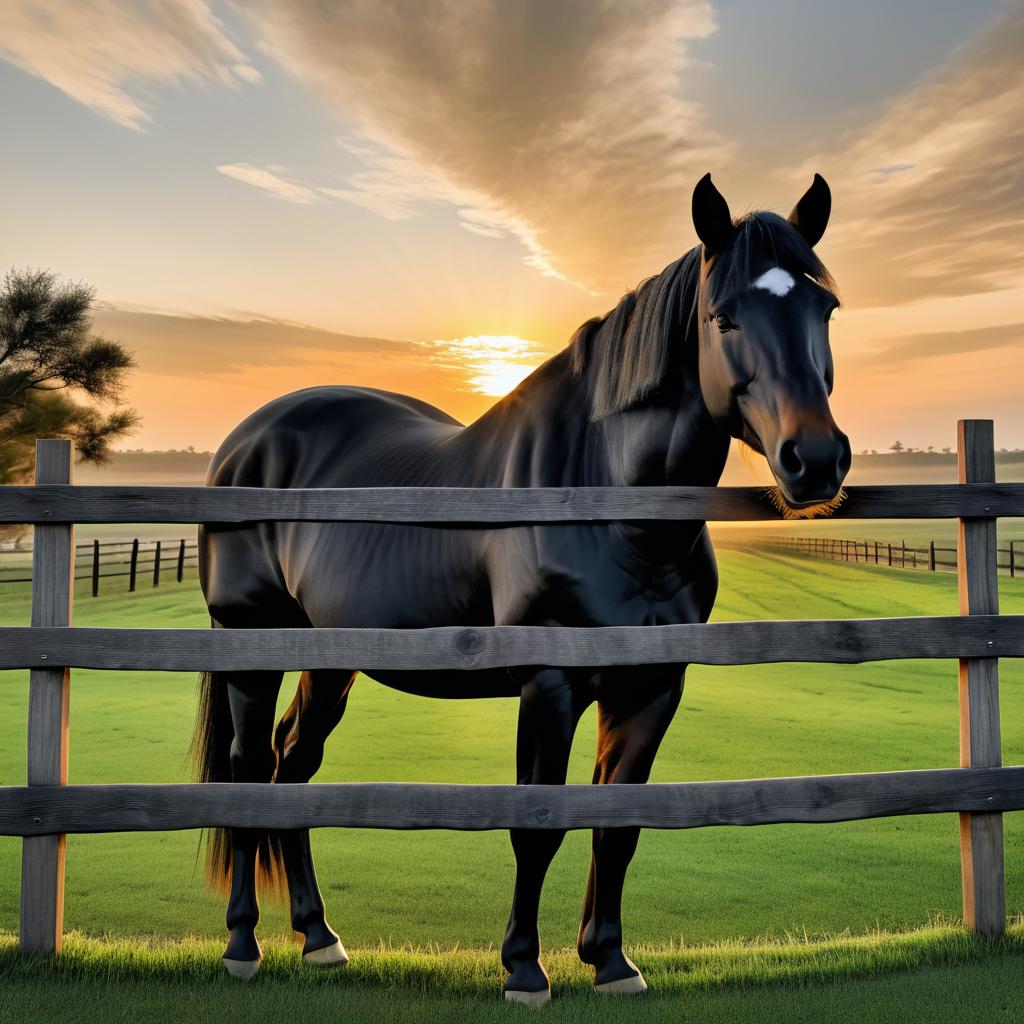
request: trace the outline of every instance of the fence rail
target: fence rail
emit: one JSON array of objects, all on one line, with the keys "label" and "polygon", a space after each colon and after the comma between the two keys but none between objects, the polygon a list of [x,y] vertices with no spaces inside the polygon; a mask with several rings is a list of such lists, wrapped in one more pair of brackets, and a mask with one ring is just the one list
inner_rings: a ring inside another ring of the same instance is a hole
[{"label": "fence rail", "polygon": [[746,780],[604,786],[486,785],[403,783],[238,784],[232,783],[62,786],[0,788],[0,834],[38,836],[55,827],[74,833],[177,830],[211,827],[267,828],[334,827],[480,831],[511,828],[580,829],[599,827],[634,827],[680,829],[725,825],[742,826],[787,823],[822,823],[914,814],[1024,810],[1024,767],[989,769],[948,769]]},{"label": "fence rail", "polygon": [[[960,813],[964,922],[978,933],[997,937],[1005,927],[1002,812],[1024,809],[1024,767],[1001,767],[997,667],[999,656],[1024,656],[1024,619],[998,615],[995,516],[1024,515],[1024,485],[995,485],[991,421],[962,421],[958,427],[960,484],[852,489],[840,513],[850,518],[961,517],[957,567],[962,616],[829,621],[749,622],[586,629],[490,626],[408,630],[341,629],[221,630],[83,629],[71,626],[74,522],[244,522],[282,520],[422,523],[448,529],[471,523],[497,527],[530,523],[673,519],[769,519],[777,516],[763,490],[755,488],[436,489],[289,490],[213,488],[84,488],[71,486],[71,450],[68,442],[38,442],[36,487],[6,488],[0,521],[35,523],[32,626],[0,629],[0,668],[30,667],[28,786],[0,788],[0,834],[23,836],[21,947],[25,953],[53,953],[62,939],[64,838],[67,832],[143,831],[201,827],[294,828],[310,826],[481,829],[501,828],[688,827],[847,820],[917,813]],[[775,661],[846,663],[914,657],[959,659],[960,769],[636,786],[485,786],[396,784],[67,786],[68,704],[71,667],[160,670],[345,667],[462,670],[501,666],[669,663],[746,664]]]},{"label": "fence rail", "polygon": [[[431,488],[282,489],[238,487],[131,487],[38,485],[5,487],[0,523],[233,523],[271,521],[306,521],[496,525],[604,521],[699,520],[722,521],[779,520],[767,488],[755,487]],[[834,518],[975,518],[1024,515],[1024,484],[998,484],[992,482],[961,485],[850,486]]]},{"label": "fence rail", "polygon": [[[880,565],[892,568],[938,571],[945,570],[956,572],[958,567],[957,548],[932,540],[924,544],[909,545],[903,540],[898,542],[824,537],[801,538],[777,536],[757,538],[757,546],[798,551],[802,554],[834,561]],[[1024,577],[1024,542],[1011,540],[996,550],[996,568],[1013,578]]]},{"label": "fence rail", "polygon": [[[194,568],[198,563],[198,542],[179,538],[147,541],[134,538],[132,540],[102,542],[98,540],[75,545],[74,581],[91,580],[91,596],[98,597],[101,579],[127,577],[129,592],[134,592],[139,582],[151,581],[153,587],[172,578],[179,583],[183,581],[185,568]],[[31,556],[31,549],[0,552],[0,585],[32,582],[31,575],[3,575],[7,573],[23,573],[31,569],[23,563],[26,556]],[[7,558],[24,564],[6,565],[2,562]]]},{"label": "fence rail", "polygon": [[43,662],[92,669],[171,671],[245,671],[273,668],[288,671],[359,667],[369,670],[475,670],[538,664],[556,667],[686,663],[722,666],[785,662],[857,664],[869,661],[910,659],[1024,656],[1024,616],[981,615],[840,620],[747,621],[653,626],[580,628],[574,627],[499,626],[481,628],[439,627],[425,629],[301,628],[229,630],[68,627],[0,627],[0,668],[31,668]]}]

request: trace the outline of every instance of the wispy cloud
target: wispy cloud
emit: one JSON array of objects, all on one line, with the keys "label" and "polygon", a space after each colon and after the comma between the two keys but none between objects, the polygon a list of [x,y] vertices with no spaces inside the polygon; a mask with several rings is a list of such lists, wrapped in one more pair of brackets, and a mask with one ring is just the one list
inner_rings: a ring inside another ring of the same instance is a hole
[{"label": "wispy cloud", "polygon": [[887,371],[926,359],[948,356],[961,356],[1000,348],[1018,347],[1024,352],[1024,324],[1019,322],[966,330],[930,332],[892,338],[883,338],[872,342],[871,350],[856,357],[856,362],[882,364]]},{"label": "wispy cloud", "polygon": [[221,316],[193,315],[106,303],[97,310],[97,327],[108,336],[124,338],[146,373],[195,377],[230,375],[246,368],[330,366],[341,356],[359,355],[403,360],[426,369],[434,369],[457,388],[492,397],[506,394],[549,355],[540,343],[510,335],[486,335],[434,340],[400,340],[346,334],[304,324],[239,312]]},{"label": "wispy cloud", "polygon": [[147,372],[172,376],[220,376],[247,367],[291,367],[304,364],[325,365],[340,354],[360,353],[381,356],[415,355],[422,351],[421,343],[344,334],[312,326],[247,314],[224,316],[201,316],[109,305],[97,310],[97,327],[110,337],[122,337],[135,354],[139,365]]},{"label": "wispy cloud", "polygon": [[363,205],[392,220],[408,216],[432,203],[450,203],[470,232],[516,237],[526,248],[528,261],[543,272],[591,287],[617,290],[676,255],[691,239],[686,200],[694,179],[722,159],[726,146],[705,123],[701,109],[685,99],[688,42],[714,31],[714,21],[707,0],[643,0],[625,5],[615,0],[522,0],[514,5],[490,0],[441,0],[400,6],[351,0],[326,5],[310,0],[295,0],[287,4],[264,3],[247,8],[265,49],[328,100],[348,130],[347,146],[355,147],[366,168],[338,186],[322,189],[334,198]]},{"label": "wispy cloud", "polygon": [[812,169],[825,171],[836,198],[834,226],[827,237],[845,293],[855,294],[859,304],[895,304],[934,295],[963,295],[1005,287],[1017,281],[1024,266],[1024,116],[1024,9],[997,18],[972,42],[957,48],[943,65],[891,102],[876,120],[807,162],[794,176],[803,181]]},{"label": "wispy cloud", "polygon": [[269,193],[285,201],[301,204],[311,204],[318,200],[317,190],[302,183],[284,178],[278,173],[246,163],[217,165],[217,171],[228,177]]},{"label": "wispy cloud", "polygon": [[129,4],[119,0],[4,0],[0,38],[0,56],[59,89],[96,112],[128,128],[143,129],[152,117],[140,96],[147,87],[185,82],[213,83],[230,88],[260,81],[260,73],[227,35],[223,26],[203,0],[133,0]]},{"label": "wispy cloud", "polygon": [[428,340],[401,340],[345,334],[305,324],[232,311],[222,316],[184,314],[126,305],[105,305],[97,310],[96,327],[109,337],[122,338],[135,355],[141,379],[132,381],[143,390],[144,400],[133,394],[132,400],[147,406],[147,421],[156,409],[158,430],[180,439],[181,389],[187,381],[188,406],[199,418],[214,419],[219,425],[209,437],[220,437],[255,405],[293,389],[337,383],[411,392],[468,422],[510,391],[548,356],[542,344],[515,336],[488,335]]}]

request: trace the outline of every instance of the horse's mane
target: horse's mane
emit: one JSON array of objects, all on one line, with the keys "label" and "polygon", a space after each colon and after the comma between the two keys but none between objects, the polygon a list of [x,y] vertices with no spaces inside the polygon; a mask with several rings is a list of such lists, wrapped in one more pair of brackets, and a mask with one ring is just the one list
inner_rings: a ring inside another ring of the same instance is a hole
[{"label": "horse's mane", "polygon": [[625,410],[656,393],[666,378],[674,355],[678,358],[698,316],[703,317],[708,306],[725,295],[748,289],[756,278],[769,266],[780,266],[797,275],[805,275],[832,292],[836,289],[830,274],[793,225],[776,214],[762,211],[749,213],[736,222],[734,235],[725,251],[705,265],[702,280],[702,249],[699,245],[624,296],[611,312],[586,322],[574,333],[569,350],[573,375],[586,380],[593,420]]},{"label": "horse's mane", "polygon": [[679,327],[689,319],[695,303],[700,267],[700,245],[653,277],[648,278],[635,290],[626,294],[615,308],[604,316],[587,321],[575,333],[570,344],[570,356],[573,375],[587,381],[592,419],[598,419],[633,406],[656,390],[666,376]]}]

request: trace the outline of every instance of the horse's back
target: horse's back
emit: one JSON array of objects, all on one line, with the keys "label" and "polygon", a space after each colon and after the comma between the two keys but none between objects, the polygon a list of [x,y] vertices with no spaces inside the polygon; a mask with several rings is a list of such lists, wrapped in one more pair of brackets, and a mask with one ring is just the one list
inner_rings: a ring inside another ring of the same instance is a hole
[{"label": "horse's back", "polygon": [[401,469],[413,459],[420,464],[423,456],[432,447],[459,432],[463,426],[441,410],[415,398],[369,388],[346,386],[327,386],[304,389],[273,400],[251,414],[230,433],[213,457],[207,478],[208,486],[319,487],[394,485],[403,483]]},{"label": "horse's back", "polygon": [[[206,479],[209,486],[300,488],[396,486],[415,484],[430,464],[438,462],[439,446],[464,428],[437,408],[413,398],[368,388],[329,386],[306,389],[277,398],[252,413],[229,434],[214,456]],[[335,604],[351,605],[351,586],[346,586],[342,566],[353,568],[353,552],[364,551],[373,532],[367,524],[338,524],[303,522],[261,522],[242,524],[214,524],[200,529],[199,555],[201,584],[213,619],[227,626],[331,624]],[[318,592],[327,580],[331,611],[323,613],[324,598]]]}]

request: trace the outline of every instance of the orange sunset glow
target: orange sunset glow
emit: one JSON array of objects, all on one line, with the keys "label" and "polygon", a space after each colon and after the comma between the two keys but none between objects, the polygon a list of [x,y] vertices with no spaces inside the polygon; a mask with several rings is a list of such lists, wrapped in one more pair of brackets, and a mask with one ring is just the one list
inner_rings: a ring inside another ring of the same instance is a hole
[{"label": "orange sunset glow", "polygon": [[7,4],[0,45],[4,138],[5,224],[0,251],[7,267],[42,267],[97,288],[97,327],[136,354],[126,400],[143,415],[132,447],[211,449],[249,411],[287,390],[325,383],[353,383],[413,394],[471,421],[569,339],[576,327],[695,244],[688,194],[708,169],[737,212],[760,207],[786,212],[817,170],[829,180],[834,198],[832,221],[819,252],[838,282],[844,305],[831,330],[837,371],[834,408],[857,449],[950,444],[956,417],[994,417],[1003,447],[1024,444],[1019,370],[1024,323],[1020,109],[1024,108],[1024,18],[1019,5],[999,0],[948,6],[934,19],[927,4],[810,7],[702,0],[502,5],[412,6],[402,11],[346,3],[125,5],[92,1]]}]

